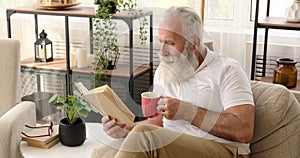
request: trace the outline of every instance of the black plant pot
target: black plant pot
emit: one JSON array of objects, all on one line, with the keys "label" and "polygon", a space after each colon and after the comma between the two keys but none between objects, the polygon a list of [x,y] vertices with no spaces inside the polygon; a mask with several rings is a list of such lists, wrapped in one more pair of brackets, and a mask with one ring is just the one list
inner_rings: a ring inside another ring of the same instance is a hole
[{"label": "black plant pot", "polygon": [[80,119],[77,119],[74,125],[70,125],[68,122],[67,118],[64,118],[60,120],[59,125],[59,137],[60,141],[63,145],[70,146],[78,146],[84,143],[84,142],[86,138],[86,129],[84,120]]},{"label": "black plant pot", "polygon": [[101,4],[107,8],[109,9],[109,13],[112,13],[113,14],[117,12],[117,7],[118,3],[117,5],[116,1],[112,0],[111,1],[103,0],[94,0],[94,4],[99,4],[97,5]]},{"label": "black plant pot", "polygon": [[107,64],[106,69],[111,70],[115,69],[117,67],[111,62],[113,61],[108,61],[108,66]]}]

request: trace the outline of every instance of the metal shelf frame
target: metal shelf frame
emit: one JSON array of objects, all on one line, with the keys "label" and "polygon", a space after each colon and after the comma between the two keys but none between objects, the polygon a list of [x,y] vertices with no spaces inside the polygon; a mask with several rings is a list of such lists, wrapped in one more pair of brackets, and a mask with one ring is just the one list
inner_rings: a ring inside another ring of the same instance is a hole
[{"label": "metal shelf frame", "polygon": [[268,43],[269,29],[270,29],[293,30],[298,31],[300,30],[300,23],[291,23],[286,21],[284,17],[270,17],[269,12],[270,14],[270,6],[271,0],[267,0],[266,18],[265,18],[261,20],[258,19],[259,11],[259,6],[260,0],[256,0],[256,7],[255,16],[254,27],[253,42],[252,57],[251,76],[251,80],[255,80],[256,62],[257,40],[257,36],[258,28],[262,28],[265,29],[264,37],[263,56],[263,58],[262,77],[264,77],[266,73],[266,64],[268,47]]},{"label": "metal shelf frame", "polygon": [[[72,70],[70,67],[70,48],[69,25],[69,17],[85,17],[89,19],[89,33],[91,38],[93,35],[93,24],[92,19],[95,14],[94,7],[85,7],[77,6],[70,9],[62,10],[49,10],[36,7],[32,6],[27,6],[23,7],[9,8],[6,11],[7,20],[8,38],[12,38],[11,20],[11,16],[16,13],[27,14],[33,14],[35,23],[35,36],[38,40],[38,15],[46,15],[59,16],[63,16],[65,19],[64,28],[65,26],[66,60],[66,75],[65,86],[66,92],[65,90],[66,95],[73,94],[72,87]],[[151,86],[153,83],[153,15],[152,11],[143,11],[143,13],[138,16],[135,16],[127,14],[113,14],[113,19],[119,20],[123,20],[127,25],[129,29],[129,50],[130,54],[129,63],[129,75],[130,73],[129,82],[129,93],[132,98],[134,94],[134,75],[133,77],[134,69],[133,60],[134,56],[133,43],[133,21],[141,17],[148,16],[150,17],[150,29],[149,27],[150,34],[149,43],[150,55],[149,62],[150,70],[149,81]],[[93,45],[90,41],[90,45],[91,55],[93,52]]]}]

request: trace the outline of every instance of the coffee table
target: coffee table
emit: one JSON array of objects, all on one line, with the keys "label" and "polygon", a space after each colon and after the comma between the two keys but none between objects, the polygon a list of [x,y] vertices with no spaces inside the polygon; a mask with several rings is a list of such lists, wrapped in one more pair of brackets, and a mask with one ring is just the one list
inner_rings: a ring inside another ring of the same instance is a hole
[{"label": "coffee table", "polygon": [[45,149],[33,147],[27,145],[27,142],[21,141],[20,145],[20,149],[22,154],[24,158],[64,158],[68,157],[77,158],[90,157],[90,156],[94,149],[99,147],[102,143],[102,139],[103,140],[109,141],[114,139],[109,137],[104,133],[102,129],[102,125],[99,123],[86,123],[87,134],[87,138],[85,142],[80,146],[74,147],[70,147],[62,145],[60,142],[48,149]]}]

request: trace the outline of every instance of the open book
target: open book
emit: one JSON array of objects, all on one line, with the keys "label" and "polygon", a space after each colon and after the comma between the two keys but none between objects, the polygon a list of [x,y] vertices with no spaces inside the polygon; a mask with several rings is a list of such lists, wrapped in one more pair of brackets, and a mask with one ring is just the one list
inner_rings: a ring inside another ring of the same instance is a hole
[{"label": "open book", "polygon": [[118,96],[108,85],[104,85],[91,90],[89,90],[80,82],[74,84],[76,85],[76,86],[80,92],[83,98],[90,104],[103,116],[109,115],[110,116],[117,119],[117,123],[120,124],[126,124],[134,122],[135,118],[135,116]]}]

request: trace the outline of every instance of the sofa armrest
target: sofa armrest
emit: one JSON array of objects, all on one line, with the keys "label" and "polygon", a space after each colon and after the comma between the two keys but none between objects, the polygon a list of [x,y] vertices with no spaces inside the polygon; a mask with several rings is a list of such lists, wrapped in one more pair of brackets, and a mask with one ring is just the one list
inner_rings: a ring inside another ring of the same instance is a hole
[{"label": "sofa armrest", "polygon": [[300,104],[300,91],[292,90],[290,90],[294,95]]},{"label": "sofa armrest", "polygon": [[252,81],[251,84],[254,98],[255,106],[255,121],[254,136],[252,141],[250,145],[251,151],[250,158],[263,158],[267,157],[278,158],[299,158],[300,154],[299,147],[300,149],[300,104],[296,98],[296,94],[289,90],[285,87],[281,85],[277,84],[256,81]]},{"label": "sofa armrest", "polygon": [[23,101],[18,104],[11,109],[7,112],[1,117],[0,118],[0,127],[1,131],[0,136],[0,149],[1,157],[4,158],[17,158],[22,157],[19,148],[19,146],[21,138],[21,131],[24,130],[24,126],[25,124],[34,125],[36,124],[36,113],[35,104],[32,102],[27,101]]}]

